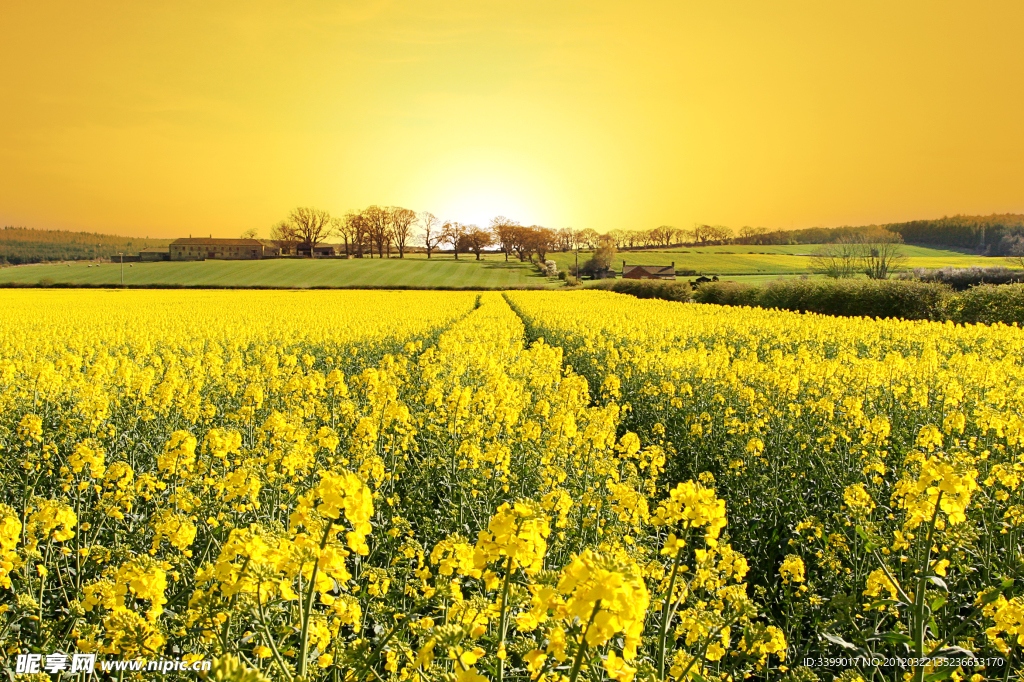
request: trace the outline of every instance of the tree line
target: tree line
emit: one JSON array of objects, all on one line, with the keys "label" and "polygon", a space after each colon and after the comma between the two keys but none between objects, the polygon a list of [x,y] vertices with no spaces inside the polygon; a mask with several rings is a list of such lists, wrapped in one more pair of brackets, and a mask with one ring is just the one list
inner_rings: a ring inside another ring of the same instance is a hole
[{"label": "tree line", "polygon": [[959,215],[937,219],[870,225],[833,227],[817,227],[794,230],[768,230],[757,227],[754,234],[743,234],[744,227],[735,243],[767,245],[819,244],[861,238],[857,236],[876,234],[882,231],[898,234],[907,243],[970,249],[982,254],[992,256],[1009,256],[1024,246],[1024,214],[994,214],[987,216],[969,216]]},{"label": "tree line", "polygon": [[[478,260],[483,252],[490,249],[503,252],[507,261],[510,256],[523,260],[532,260],[535,255],[544,260],[547,253],[561,244],[559,231],[535,225],[526,226],[502,216],[496,217],[486,226],[441,220],[429,211],[416,212],[402,207],[374,205],[362,210],[350,211],[341,216],[332,216],[327,210],[305,207],[297,208],[271,228],[271,239],[281,246],[300,244],[309,249],[330,239],[337,239],[345,254],[360,258],[390,258],[393,252],[402,259],[410,247],[422,248],[430,259],[435,252],[449,245],[457,260],[460,253],[473,253]],[[242,237],[255,236],[253,230]]]},{"label": "tree line", "polygon": [[135,253],[142,248],[169,245],[170,239],[135,238],[86,232],[74,232],[63,230],[43,230],[17,226],[5,226],[0,232],[0,265],[12,265],[71,260],[85,260],[114,257],[119,253]]},{"label": "tree line", "polygon": [[[271,240],[282,246],[302,245],[307,249],[335,238],[347,256],[389,258],[393,252],[402,259],[410,247],[423,248],[429,259],[435,251],[448,247],[458,259],[460,253],[473,253],[478,260],[484,251],[493,250],[522,261],[546,258],[548,251],[597,250],[603,242],[609,242],[618,249],[722,243],[733,238],[734,232],[728,227],[697,224],[691,229],[681,229],[666,225],[651,229],[616,229],[603,234],[592,229],[552,228],[535,225],[525,225],[504,216],[497,216],[484,226],[441,220],[428,211],[417,212],[401,207],[373,206],[334,217],[324,209],[299,207],[271,228]],[[740,235],[755,234],[764,228],[742,228]],[[242,237],[255,238],[256,230],[248,230]]]},{"label": "tree line", "polygon": [[[525,225],[500,215],[484,226],[441,220],[428,211],[417,212],[401,207],[373,206],[336,217],[321,209],[298,208],[272,228],[272,239],[282,244],[301,244],[310,247],[337,237],[347,256],[389,258],[393,252],[401,259],[411,246],[424,249],[429,257],[438,249],[449,248],[455,255],[473,253],[478,260],[482,252],[491,249],[522,260],[544,259],[548,251],[597,250],[602,241],[609,241],[618,250],[730,244],[761,245],[788,245],[870,241],[883,234],[897,234],[903,242],[976,249],[988,255],[1007,256],[1024,248],[1024,215],[965,216],[879,225],[804,228],[797,230],[772,230],[762,227],[745,226],[735,230],[724,225],[694,224],[690,229],[664,225],[649,229],[614,229],[602,234],[593,229],[551,228],[535,225]],[[254,230],[245,236],[255,236]]]}]

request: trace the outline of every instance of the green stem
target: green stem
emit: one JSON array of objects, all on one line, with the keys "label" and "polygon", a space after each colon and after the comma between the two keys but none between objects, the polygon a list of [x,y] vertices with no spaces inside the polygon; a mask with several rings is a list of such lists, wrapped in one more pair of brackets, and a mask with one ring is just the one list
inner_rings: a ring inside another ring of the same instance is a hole
[{"label": "green stem", "polygon": [[[508,556],[506,562],[506,573],[501,600],[498,650],[500,651],[504,643],[508,622],[508,613],[507,605],[510,586],[510,579],[512,572],[512,557]],[[504,659],[499,659],[498,682],[503,682],[504,674]]]},{"label": "green stem", "polygon": [[263,628],[265,636],[278,666],[282,672],[289,681],[293,679],[285,664],[277,647],[274,639],[271,635],[266,619],[260,593],[261,583],[257,585],[257,593],[256,591],[259,620]]},{"label": "green stem", "polygon": [[662,621],[660,625],[657,655],[657,660],[658,678],[664,681],[665,675],[665,665],[666,643],[670,613],[671,603],[673,599],[674,587],[677,578],[682,550],[680,547],[675,556],[668,589],[662,611]]},{"label": "green stem", "polygon": [[925,666],[920,662],[924,655],[924,638],[926,626],[926,620],[924,616],[925,600],[925,588],[930,570],[930,561],[934,532],[940,510],[940,503],[944,492],[940,490],[935,503],[935,509],[929,527],[923,554],[923,561],[919,570],[919,576],[917,582],[913,614],[914,652],[919,664],[915,668],[913,682],[924,682]]},{"label": "green stem", "polygon": [[[300,650],[298,676],[305,679],[306,673],[308,650],[308,631],[310,622],[317,575],[319,566],[319,552],[310,577],[305,603],[305,607],[302,614],[302,627],[300,635]],[[334,523],[333,519],[328,519],[325,531],[319,546],[321,552],[325,547],[330,536]]]},{"label": "green stem", "polygon": [[704,661],[707,649],[711,642],[727,627],[731,627],[739,618],[741,614],[737,614],[729,621],[721,625],[709,635],[701,649],[698,657],[692,657],[690,662],[677,679],[685,680],[689,671],[699,660]]},{"label": "green stem", "polygon": [[594,609],[582,634],[579,646],[569,678],[569,682],[576,682],[584,654],[587,648],[587,644],[586,637],[600,609],[601,601],[600,599],[595,602]]}]

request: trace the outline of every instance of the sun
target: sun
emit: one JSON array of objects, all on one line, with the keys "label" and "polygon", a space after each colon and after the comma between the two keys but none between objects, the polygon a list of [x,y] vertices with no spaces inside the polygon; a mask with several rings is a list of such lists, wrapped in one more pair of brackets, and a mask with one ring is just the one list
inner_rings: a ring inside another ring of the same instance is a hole
[{"label": "sun", "polygon": [[[527,225],[544,223],[545,219],[550,220],[550,182],[545,182],[535,165],[510,153],[501,154],[490,151],[470,150],[454,157],[442,160],[434,168],[427,183],[437,217],[442,220],[486,226],[498,215]],[[525,170],[534,167],[532,172]]]},{"label": "sun", "polygon": [[510,192],[506,192],[490,190],[474,190],[455,196],[445,208],[445,219],[450,219],[466,224],[473,224],[481,227],[486,226],[497,216],[505,216],[514,220],[522,220],[528,212],[522,202]]}]

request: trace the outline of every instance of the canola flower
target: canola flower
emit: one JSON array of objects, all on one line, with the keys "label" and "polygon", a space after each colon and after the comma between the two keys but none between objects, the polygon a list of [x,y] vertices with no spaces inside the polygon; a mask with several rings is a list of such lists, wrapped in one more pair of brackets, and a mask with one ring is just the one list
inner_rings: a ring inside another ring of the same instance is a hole
[{"label": "canola flower", "polygon": [[[919,657],[998,651],[985,632],[994,628],[992,602],[975,605],[962,595],[1011,598],[1020,588],[1015,559],[1023,550],[1020,533],[1024,427],[1024,332],[1015,327],[825,317],[767,310],[680,304],[586,291],[564,294],[509,292],[506,299],[523,318],[529,334],[561,347],[573,368],[587,378],[596,397],[623,410],[623,426],[668,452],[667,474],[676,481],[710,472],[727,507],[731,542],[742,547],[752,572],[769,591],[771,606],[792,653],[839,657],[841,651],[887,654],[908,650]],[[851,670],[864,677],[905,673],[918,680],[938,670],[919,665],[901,671]],[[1012,657],[999,672],[1015,673],[1022,665],[1018,649],[1009,648]],[[948,671],[964,677],[987,672],[969,669]],[[854,588],[859,604],[847,600]]]},{"label": "canola flower", "polygon": [[[1014,557],[1021,554],[1021,332],[1015,329],[851,320],[645,301],[605,293],[243,292],[0,292],[0,483],[0,644],[6,652],[74,650],[129,657],[184,651],[215,660],[218,679],[483,681],[811,679],[798,663],[807,656],[834,656],[837,640],[875,655],[903,647],[933,655],[998,653],[1020,668],[1021,626]],[[867,679],[892,670],[824,671]],[[1001,674],[967,667],[955,675]]]}]

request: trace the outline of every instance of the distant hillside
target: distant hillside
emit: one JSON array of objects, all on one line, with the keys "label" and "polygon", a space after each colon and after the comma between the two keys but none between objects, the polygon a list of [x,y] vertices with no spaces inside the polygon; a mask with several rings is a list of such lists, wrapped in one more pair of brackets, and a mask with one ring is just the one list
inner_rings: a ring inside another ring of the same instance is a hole
[{"label": "distant hillside", "polygon": [[76,232],[52,230],[40,230],[23,227],[8,226],[0,230],[0,264],[19,264],[66,260],[84,260],[113,257],[118,253],[138,253],[140,248],[170,245],[171,239],[145,239],[85,232]]},{"label": "distant hillside", "polygon": [[876,231],[882,228],[899,233],[907,243],[954,247],[971,250],[980,254],[996,256],[1008,255],[1015,244],[1024,244],[1024,214],[994,214],[989,216],[956,216],[881,225],[847,226],[831,228],[820,227],[795,230],[780,230],[736,239],[734,243],[772,245],[825,243],[857,233]]}]

